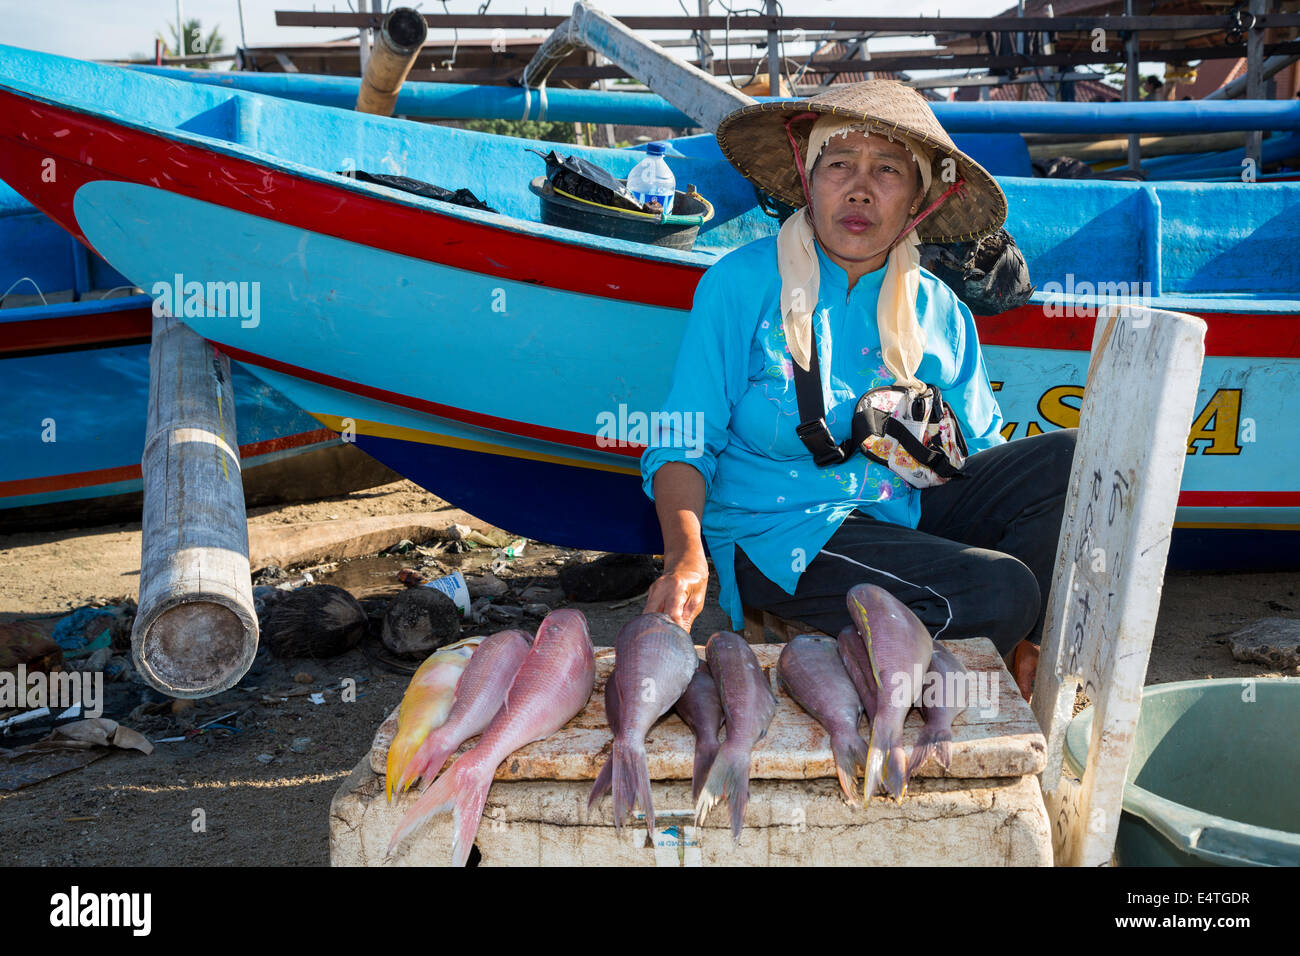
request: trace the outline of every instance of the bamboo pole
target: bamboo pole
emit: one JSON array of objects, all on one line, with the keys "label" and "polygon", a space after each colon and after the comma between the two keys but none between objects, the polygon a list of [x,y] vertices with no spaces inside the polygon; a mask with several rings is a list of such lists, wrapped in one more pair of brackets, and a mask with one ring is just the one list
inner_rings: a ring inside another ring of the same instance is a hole
[{"label": "bamboo pole", "polygon": [[[1045,142],[1030,142],[1027,147],[1031,159],[1047,159],[1059,156],[1069,156],[1088,162],[1125,160],[1128,153],[1128,138],[1107,138],[1106,139]],[[1225,150],[1243,146],[1247,134],[1239,132],[1179,136],[1145,136],[1140,138],[1141,155],[1145,158],[1167,155]]]},{"label": "bamboo pole", "polygon": [[392,116],[399,92],[427,37],[427,28],[423,16],[410,8],[400,7],[389,12],[375,37],[374,44],[367,61],[355,107],[356,111]]},{"label": "bamboo pole", "polygon": [[144,491],[139,607],[132,634],[132,656],[138,672],[153,686],[174,698],[206,697],[234,686],[249,669],[257,650],[259,633],[252,598],[246,522],[229,360],[164,311],[154,319],[150,364],[148,427],[142,464]]}]

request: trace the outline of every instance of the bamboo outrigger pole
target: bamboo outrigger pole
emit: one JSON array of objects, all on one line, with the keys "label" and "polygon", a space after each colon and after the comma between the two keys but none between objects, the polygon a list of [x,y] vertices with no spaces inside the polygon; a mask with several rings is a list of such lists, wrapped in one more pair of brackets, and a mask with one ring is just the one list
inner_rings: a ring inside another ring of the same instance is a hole
[{"label": "bamboo outrigger pole", "polygon": [[416,60],[427,37],[427,26],[423,16],[411,8],[399,7],[391,11],[385,18],[376,36],[366,64],[355,107],[357,111],[388,116],[392,115],[400,89]]},{"label": "bamboo outrigger pole", "polygon": [[[541,45],[525,69],[522,80],[525,91],[537,90],[541,95],[541,110],[538,119],[545,119],[546,97],[545,82],[554,68],[576,49],[591,49],[603,55],[697,122],[701,128],[713,132],[728,113],[756,101],[704,71],[673,56],[660,46],[639,36],[615,19],[581,2],[576,2],[569,17],[556,27]],[[523,118],[529,118],[531,103],[525,98]]]},{"label": "bamboo outrigger pole", "polygon": [[246,519],[229,360],[166,312],[154,318],[150,365],[148,428],[142,464],[144,491],[139,606],[132,633],[132,655],[137,671],[154,687],[174,698],[200,698],[231,688],[249,670],[258,647],[258,622],[253,608]]}]

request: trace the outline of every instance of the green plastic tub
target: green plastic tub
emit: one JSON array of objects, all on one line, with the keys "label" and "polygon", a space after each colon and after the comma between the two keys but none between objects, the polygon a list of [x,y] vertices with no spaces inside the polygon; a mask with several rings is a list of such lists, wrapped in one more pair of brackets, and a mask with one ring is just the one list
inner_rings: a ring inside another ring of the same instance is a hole
[{"label": "green plastic tub", "polygon": [[[1264,678],[1255,680],[1217,679],[1154,685],[1145,688],[1119,825],[1114,863],[1125,866],[1300,865],[1300,679]],[[1073,772],[1082,778],[1094,711],[1090,706],[1075,717],[1066,734],[1066,762]]]}]

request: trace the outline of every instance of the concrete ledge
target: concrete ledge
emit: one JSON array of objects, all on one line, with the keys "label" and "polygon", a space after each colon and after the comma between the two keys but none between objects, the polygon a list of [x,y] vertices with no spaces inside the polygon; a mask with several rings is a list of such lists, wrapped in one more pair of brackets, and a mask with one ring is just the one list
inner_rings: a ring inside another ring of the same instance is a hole
[{"label": "concrete ledge", "polygon": [[299,523],[286,525],[249,524],[250,567],[255,571],[272,564],[283,568],[321,563],[376,554],[406,539],[419,543],[438,536],[453,524],[468,525],[481,531],[490,527],[460,509],[449,508],[435,512]]}]

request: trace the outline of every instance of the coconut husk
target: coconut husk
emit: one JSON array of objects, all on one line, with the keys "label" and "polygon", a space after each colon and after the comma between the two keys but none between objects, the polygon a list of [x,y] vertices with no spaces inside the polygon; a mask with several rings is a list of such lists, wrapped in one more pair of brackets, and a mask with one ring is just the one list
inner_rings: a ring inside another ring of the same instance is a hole
[{"label": "coconut husk", "polygon": [[283,658],[321,658],[337,656],[356,646],[366,633],[366,614],[356,599],[344,589],[331,585],[309,585],[287,594],[268,608],[262,638],[275,656]]},{"label": "coconut husk", "polygon": [[449,642],[460,639],[460,613],[453,600],[437,589],[428,587],[415,587],[394,596],[384,617],[381,640],[386,649],[397,656],[409,658],[423,658]]}]

